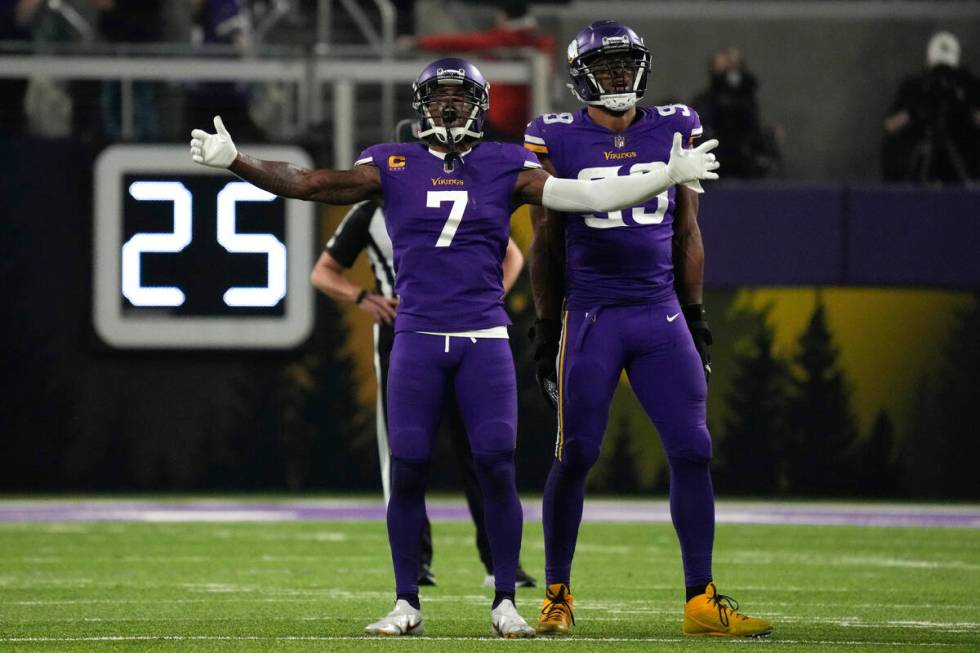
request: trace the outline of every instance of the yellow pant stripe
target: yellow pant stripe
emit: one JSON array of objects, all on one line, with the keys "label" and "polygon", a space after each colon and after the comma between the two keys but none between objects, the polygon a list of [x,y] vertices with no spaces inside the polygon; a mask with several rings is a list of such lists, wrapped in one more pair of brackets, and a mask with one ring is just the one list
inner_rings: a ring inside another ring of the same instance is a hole
[{"label": "yellow pant stripe", "polygon": [[555,455],[559,462],[562,462],[563,444],[563,408],[564,400],[563,396],[564,384],[564,364],[566,347],[567,331],[568,311],[564,311],[557,373],[558,379],[558,433],[556,445]]}]

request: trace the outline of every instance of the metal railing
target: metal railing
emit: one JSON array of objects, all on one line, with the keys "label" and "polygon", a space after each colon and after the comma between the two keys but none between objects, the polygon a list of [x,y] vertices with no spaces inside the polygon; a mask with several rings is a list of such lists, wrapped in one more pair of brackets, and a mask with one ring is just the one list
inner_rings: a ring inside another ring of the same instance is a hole
[{"label": "metal railing", "polygon": [[[357,139],[356,98],[358,84],[373,84],[379,87],[380,124],[385,133],[389,133],[401,111],[396,106],[396,84],[410,84],[428,61],[395,59],[397,11],[390,0],[373,0],[375,15],[373,19],[363,0],[317,0],[314,44],[279,46],[265,42],[271,30],[296,9],[295,0],[273,0],[255,27],[253,44],[244,55],[228,44],[211,44],[191,50],[183,43],[126,44],[99,43],[93,27],[65,0],[47,0],[47,9],[56,14],[78,34],[79,43],[21,44],[0,42],[0,78],[39,77],[55,80],[96,80],[119,81],[120,133],[125,140],[134,138],[134,81],[202,82],[213,81],[280,82],[289,86],[280,106],[278,131],[288,137],[301,134],[312,124],[320,123],[333,113],[335,165],[348,165],[352,160]],[[533,112],[545,112],[549,106],[549,57],[529,49],[523,61],[484,61],[476,63],[492,81],[531,84]],[[331,43],[337,10],[343,10],[366,44],[358,45]],[[38,53],[32,55],[4,54],[19,45]],[[333,87],[328,109],[324,89]],[[365,47],[376,59],[365,59]]]},{"label": "metal railing", "polygon": [[[163,56],[59,56],[46,53],[34,55],[0,55],[0,78],[46,78],[54,80],[91,80],[120,81],[122,88],[120,112],[123,138],[133,137],[134,107],[132,85],[134,81],[201,82],[215,81],[282,82],[292,87],[291,104],[284,113],[289,122],[287,132],[295,137],[305,133],[310,126],[331,117],[333,124],[333,166],[345,168],[353,163],[359,127],[355,99],[357,85],[381,85],[410,84],[431,60],[427,59],[389,60],[365,59],[340,59],[313,55],[269,58],[227,59]],[[524,61],[491,61],[473,60],[488,79],[497,82],[530,84],[532,98],[532,114],[543,113],[549,109],[549,63],[547,55],[529,50]],[[394,127],[394,118],[388,117],[383,127],[386,134]],[[329,108],[325,101],[325,88],[332,87],[332,99]]]},{"label": "metal railing", "polygon": [[[391,0],[372,0],[380,17],[380,31],[376,28],[358,0],[337,0],[349,16],[369,47],[380,56],[390,56],[394,49],[397,12]],[[46,0],[45,8],[62,19],[78,36],[81,41],[89,43],[96,41],[96,30],[69,0]],[[254,37],[258,43],[263,43],[268,35],[282,19],[296,9],[293,0],[273,0],[265,13],[259,17],[254,27]],[[316,49],[318,54],[325,54],[331,49],[331,36],[333,21],[333,0],[318,0],[316,18]]]},{"label": "metal railing", "polygon": [[[376,29],[367,13],[357,0],[339,0],[340,4],[351,19],[373,52],[385,62],[390,62],[395,52],[395,31],[397,12],[390,0],[373,0],[380,16],[380,31]],[[333,25],[333,0],[319,0],[317,14],[317,39],[314,51],[320,55],[327,55],[332,49],[331,37]],[[386,81],[382,84],[381,103],[382,123],[386,125],[394,124],[395,117],[395,94],[393,81]]]}]

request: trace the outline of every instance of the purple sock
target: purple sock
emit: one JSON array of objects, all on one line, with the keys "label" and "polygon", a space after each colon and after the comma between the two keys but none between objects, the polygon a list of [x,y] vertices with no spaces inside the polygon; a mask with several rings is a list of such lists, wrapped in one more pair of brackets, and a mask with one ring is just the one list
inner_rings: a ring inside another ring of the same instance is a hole
[{"label": "purple sock", "polygon": [[421,609],[420,608],[420,601],[418,593],[405,593],[403,594],[396,594],[396,600],[404,600],[409,603],[409,605],[417,610]]},{"label": "purple sock", "polygon": [[564,465],[555,460],[548,475],[544,491],[543,508],[543,521],[546,561],[546,584],[570,583],[570,571],[583,510],[584,490],[589,467]]},{"label": "purple sock", "polygon": [[391,491],[387,511],[388,533],[394,567],[397,594],[418,594],[418,570],[423,526],[426,518],[425,505],[425,492],[428,476],[429,462],[410,461],[393,456],[391,460]]},{"label": "purple sock", "polygon": [[712,580],[712,555],[715,519],[713,491],[708,460],[673,457],[669,459],[670,471],[670,507],[671,517],[680,543],[686,586],[704,585]]},{"label": "purple sock", "polygon": [[481,487],[484,501],[485,523],[493,560],[496,592],[512,594],[515,590],[515,577],[522,537],[523,513],[517,492],[514,456],[513,451],[473,454],[475,471]]}]

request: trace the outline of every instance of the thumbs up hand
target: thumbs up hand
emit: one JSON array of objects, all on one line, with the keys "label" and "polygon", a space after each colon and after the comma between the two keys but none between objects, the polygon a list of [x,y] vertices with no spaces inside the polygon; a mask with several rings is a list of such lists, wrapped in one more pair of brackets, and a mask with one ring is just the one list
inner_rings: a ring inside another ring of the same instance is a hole
[{"label": "thumbs up hand", "polygon": [[214,116],[215,135],[200,129],[194,129],[191,134],[190,151],[192,160],[199,164],[219,168],[227,168],[235,161],[238,151],[228,131],[225,127],[220,116]]}]

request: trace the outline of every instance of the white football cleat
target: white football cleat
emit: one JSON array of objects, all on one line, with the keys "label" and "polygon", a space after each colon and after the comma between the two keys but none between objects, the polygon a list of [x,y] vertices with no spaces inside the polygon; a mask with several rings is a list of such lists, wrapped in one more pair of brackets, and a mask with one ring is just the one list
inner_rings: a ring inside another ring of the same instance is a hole
[{"label": "white football cleat", "polygon": [[421,636],[424,632],[421,611],[411,606],[407,601],[401,599],[396,601],[394,609],[381,619],[365,627],[365,632],[370,635],[383,636]]},{"label": "white football cleat", "polygon": [[491,630],[496,636],[504,638],[535,638],[535,631],[517,611],[513,602],[505,598],[497,607],[491,611]]}]

